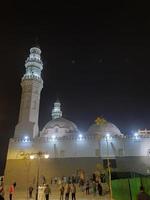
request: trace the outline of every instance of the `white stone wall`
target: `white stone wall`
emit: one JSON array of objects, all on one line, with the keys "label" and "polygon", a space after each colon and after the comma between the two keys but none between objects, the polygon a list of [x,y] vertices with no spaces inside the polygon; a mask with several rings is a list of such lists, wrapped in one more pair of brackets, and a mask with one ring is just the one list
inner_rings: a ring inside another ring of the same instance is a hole
[{"label": "white stone wall", "polygon": [[49,154],[51,158],[62,158],[81,157],[95,157],[100,156],[97,154],[96,156],[96,152],[99,151],[99,141],[92,139],[94,140],[81,139],[83,140],[78,139],[74,139],[70,140],[71,139],[61,140],[56,140],[58,139],[53,140],[49,140],[45,138],[44,137],[42,142],[42,140],[38,140],[26,142],[22,140],[23,141],[20,140],[19,142],[14,139],[11,139],[9,145],[8,155],[7,159],[20,159],[20,153],[24,152],[25,153],[35,153],[41,151]]},{"label": "white stone wall", "polygon": [[112,138],[112,140],[108,141],[108,145],[109,153],[107,150],[107,143],[106,139],[102,139],[100,142],[100,145],[101,157],[105,157],[109,154],[110,157],[115,157],[120,156],[118,157],[129,156],[148,156],[148,152],[150,148],[150,137],[146,138],[142,137],[144,138],[139,138],[138,140],[134,138],[126,138],[120,139],[116,138]]},{"label": "white stone wall", "polygon": [[107,141],[103,137],[100,141],[96,138],[85,138],[81,139],[77,138],[72,138],[68,137],[70,138],[60,139],[38,138],[34,140],[30,141],[25,141],[21,140],[17,141],[16,139],[11,139],[9,145],[8,155],[8,159],[19,159],[20,152],[31,153],[35,153],[41,151],[49,154],[51,158],[61,158],[82,157],[118,157],[141,156],[150,156],[150,137],[146,138],[141,138],[138,140],[136,140],[132,138],[112,138],[111,141]]}]

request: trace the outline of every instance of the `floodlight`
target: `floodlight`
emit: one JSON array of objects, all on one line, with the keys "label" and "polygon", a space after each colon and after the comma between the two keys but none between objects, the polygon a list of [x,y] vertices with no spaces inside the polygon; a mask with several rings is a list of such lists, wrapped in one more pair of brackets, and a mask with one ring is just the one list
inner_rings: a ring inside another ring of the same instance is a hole
[{"label": "floodlight", "polygon": [[26,142],[28,142],[30,138],[29,139],[29,135],[28,137],[27,135],[23,137],[23,141]]},{"label": "floodlight", "polygon": [[25,141],[26,140],[29,139],[29,136],[24,136]]},{"label": "floodlight", "polygon": [[112,138],[110,134],[108,132],[105,137],[107,141],[108,140],[112,140]]},{"label": "floodlight", "polygon": [[134,136],[137,137],[138,135],[137,131],[136,133],[135,131]]},{"label": "floodlight", "polygon": [[78,135],[79,140],[82,140],[83,139],[83,135],[81,134]]},{"label": "floodlight", "polygon": [[52,135],[52,139],[55,140],[56,139],[56,135]]},{"label": "floodlight", "polygon": [[139,139],[139,135],[138,132],[136,132],[134,133],[134,137],[137,141]]}]

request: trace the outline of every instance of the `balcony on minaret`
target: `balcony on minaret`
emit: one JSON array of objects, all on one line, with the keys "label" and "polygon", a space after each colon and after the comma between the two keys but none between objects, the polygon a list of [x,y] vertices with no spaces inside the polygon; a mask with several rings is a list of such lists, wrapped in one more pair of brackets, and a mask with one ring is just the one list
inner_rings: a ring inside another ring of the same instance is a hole
[{"label": "balcony on minaret", "polygon": [[43,69],[43,65],[40,54],[41,54],[41,50],[38,48],[36,47],[34,47],[30,49],[30,54],[26,61],[25,60],[25,65],[26,71],[22,79],[24,80],[25,79],[41,79],[41,70]]}]

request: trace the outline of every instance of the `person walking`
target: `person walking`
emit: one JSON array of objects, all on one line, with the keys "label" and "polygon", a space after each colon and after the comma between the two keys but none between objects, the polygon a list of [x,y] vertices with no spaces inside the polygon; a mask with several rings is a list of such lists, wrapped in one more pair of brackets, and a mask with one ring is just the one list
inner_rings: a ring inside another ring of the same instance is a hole
[{"label": "person walking", "polygon": [[4,200],[4,188],[2,184],[0,187],[0,200]]},{"label": "person walking", "polygon": [[9,200],[12,200],[13,198],[13,196],[15,191],[14,182],[11,186],[10,184],[9,191]]},{"label": "person walking", "polygon": [[97,189],[100,196],[102,195],[102,186],[100,182],[98,182]]},{"label": "person walking", "polygon": [[89,181],[87,181],[86,184],[86,195],[89,195]]},{"label": "person walking", "polygon": [[93,189],[93,195],[96,196],[96,182],[94,180],[92,185]]},{"label": "person walking", "polygon": [[73,183],[71,187],[72,199],[72,200],[76,200],[76,187],[74,183]]},{"label": "person walking", "polygon": [[45,198],[45,200],[49,200],[49,195],[51,192],[49,185],[47,184],[44,190]]},{"label": "person walking", "polygon": [[64,194],[64,188],[63,184],[61,184],[60,189],[60,200],[63,200]]},{"label": "person walking", "polygon": [[32,198],[33,188],[32,186],[29,186],[28,190],[29,192],[29,198]]},{"label": "person walking", "polygon": [[143,186],[141,186],[140,189],[140,191],[138,195],[137,200],[150,200],[150,196],[146,193]]},{"label": "person walking", "polygon": [[70,188],[70,186],[68,182],[65,186],[65,200],[69,200]]},{"label": "person walking", "polygon": [[13,183],[14,188],[14,190],[16,186],[16,182]]}]

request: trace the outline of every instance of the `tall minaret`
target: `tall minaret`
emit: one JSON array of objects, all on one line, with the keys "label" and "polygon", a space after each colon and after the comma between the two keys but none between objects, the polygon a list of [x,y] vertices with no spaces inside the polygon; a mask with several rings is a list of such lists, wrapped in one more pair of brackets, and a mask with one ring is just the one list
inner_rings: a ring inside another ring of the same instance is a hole
[{"label": "tall minaret", "polygon": [[29,136],[30,138],[34,138],[38,136],[39,135],[39,131],[38,122],[39,112],[40,94],[43,87],[43,81],[41,77],[41,72],[43,68],[43,65],[40,54],[41,54],[41,51],[39,47],[34,47],[30,49],[30,54],[25,63],[26,72],[25,73],[21,80],[22,92],[20,110],[18,124],[16,125],[14,137],[17,138],[21,138],[25,136]]},{"label": "tall minaret", "polygon": [[61,104],[59,100],[57,99],[55,103],[54,104],[54,108],[52,110],[52,115],[51,113],[52,119],[62,118],[60,117],[62,117]]}]

